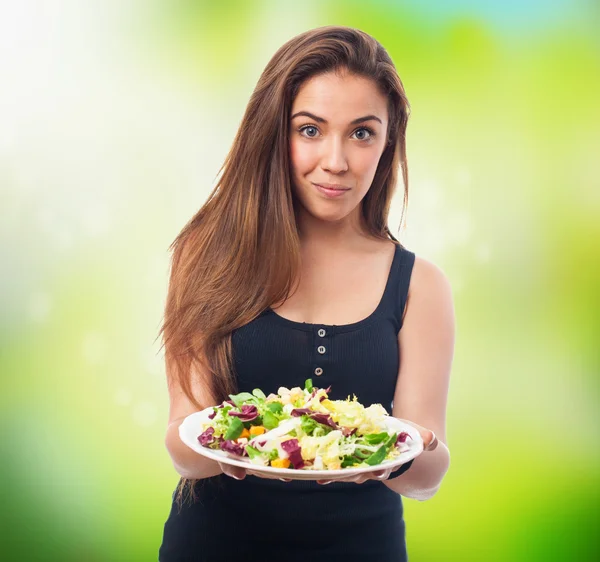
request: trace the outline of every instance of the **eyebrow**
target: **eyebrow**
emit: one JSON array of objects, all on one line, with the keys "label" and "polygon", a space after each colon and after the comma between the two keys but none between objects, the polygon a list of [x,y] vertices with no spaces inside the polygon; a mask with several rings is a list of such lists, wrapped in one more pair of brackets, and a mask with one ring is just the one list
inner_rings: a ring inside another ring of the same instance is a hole
[{"label": "eyebrow", "polygon": [[[301,116],[305,116],[315,120],[315,121],[326,124],[328,122],[323,118],[315,115],[305,111],[301,111],[294,114],[291,118],[292,120],[297,117]],[[368,116],[361,117],[353,120],[350,124],[353,125],[367,121],[371,120],[375,120],[382,124],[381,119],[374,115],[366,115]]]}]

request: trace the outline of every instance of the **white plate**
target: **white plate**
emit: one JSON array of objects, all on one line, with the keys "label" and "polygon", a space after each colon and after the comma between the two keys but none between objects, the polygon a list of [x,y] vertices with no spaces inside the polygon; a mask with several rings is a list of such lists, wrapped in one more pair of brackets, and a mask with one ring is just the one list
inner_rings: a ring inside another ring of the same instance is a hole
[{"label": "white plate", "polygon": [[407,432],[411,438],[405,442],[410,448],[395,458],[371,467],[350,468],[350,467],[338,470],[323,470],[287,469],[259,465],[251,463],[247,457],[242,458],[224,451],[207,448],[199,444],[198,437],[202,431],[203,424],[211,421],[208,416],[214,411],[213,406],[187,416],[179,427],[179,434],[182,441],[193,450],[209,459],[230,465],[246,468],[272,476],[297,480],[313,480],[328,479],[339,476],[344,477],[386,468],[393,468],[398,467],[416,457],[423,451],[423,441],[418,431],[411,425],[390,416],[385,417],[388,432]]}]

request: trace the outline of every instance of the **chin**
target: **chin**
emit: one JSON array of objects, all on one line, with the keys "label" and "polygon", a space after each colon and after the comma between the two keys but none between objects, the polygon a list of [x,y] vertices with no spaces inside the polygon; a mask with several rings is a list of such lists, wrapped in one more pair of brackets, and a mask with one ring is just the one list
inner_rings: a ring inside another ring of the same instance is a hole
[{"label": "chin", "polygon": [[340,205],[333,201],[329,202],[320,200],[313,200],[310,196],[306,198],[297,198],[296,202],[304,213],[306,213],[316,219],[332,223],[341,221],[349,217],[356,208],[348,209],[348,205]]},{"label": "chin", "polygon": [[350,213],[339,212],[332,212],[312,210],[308,212],[315,218],[321,220],[325,222],[329,222],[333,223],[341,221],[347,218]]}]

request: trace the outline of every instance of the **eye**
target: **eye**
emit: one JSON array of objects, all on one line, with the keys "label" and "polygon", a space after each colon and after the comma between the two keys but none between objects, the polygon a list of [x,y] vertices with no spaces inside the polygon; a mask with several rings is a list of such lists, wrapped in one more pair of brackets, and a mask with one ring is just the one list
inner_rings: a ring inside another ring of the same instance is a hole
[{"label": "eye", "polygon": [[[375,136],[375,132],[371,129],[367,127],[362,127],[358,129],[357,129],[354,134],[357,135],[361,134],[362,136],[357,137],[360,141],[368,140],[372,137]],[[366,132],[366,137],[365,135]]]},{"label": "eye", "polygon": [[309,132],[311,132],[306,135],[304,135],[309,137],[310,138],[314,138],[318,132],[318,130],[315,126],[311,125],[307,125],[302,127],[299,129],[299,132],[304,133],[305,131]]},{"label": "eye", "polygon": [[[358,141],[366,141],[370,139],[375,136],[375,131],[368,127],[361,127],[354,132]],[[319,133],[319,131],[317,127],[313,125],[304,125],[297,130],[304,136],[308,138],[316,138]]]}]

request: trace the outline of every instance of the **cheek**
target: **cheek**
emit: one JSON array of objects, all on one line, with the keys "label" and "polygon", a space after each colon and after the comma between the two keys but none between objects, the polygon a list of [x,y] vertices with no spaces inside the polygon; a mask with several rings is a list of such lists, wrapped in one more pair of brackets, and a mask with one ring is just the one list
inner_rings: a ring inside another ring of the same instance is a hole
[{"label": "cheek", "polygon": [[356,157],[356,162],[357,170],[360,170],[361,175],[370,176],[374,176],[376,170],[380,159],[381,153],[379,150],[374,150],[372,151],[365,151]]},{"label": "cheek", "polygon": [[302,172],[314,168],[315,158],[314,150],[308,144],[292,140],[290,143],[290,158],[293,169],[297,172]]}]

